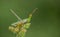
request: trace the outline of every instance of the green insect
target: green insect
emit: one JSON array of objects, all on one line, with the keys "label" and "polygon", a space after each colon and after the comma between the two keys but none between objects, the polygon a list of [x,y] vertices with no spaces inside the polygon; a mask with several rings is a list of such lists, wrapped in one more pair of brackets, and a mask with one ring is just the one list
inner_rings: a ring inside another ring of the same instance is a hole
[{"label": "green insect", "polygon": [[16,34],[16,37],[24,37],[26,32],[27,32],[27,28],[28,30],[31,24],[30,21],[31,21],[32,15],[38,8],[35,8],[31,14],[29,14],[29,17],[25,19],[21,19],[11,8],[10,11],[17,17],[18,21],[10,25],[12,26],[9,26],[9,30],[15,34]]}]

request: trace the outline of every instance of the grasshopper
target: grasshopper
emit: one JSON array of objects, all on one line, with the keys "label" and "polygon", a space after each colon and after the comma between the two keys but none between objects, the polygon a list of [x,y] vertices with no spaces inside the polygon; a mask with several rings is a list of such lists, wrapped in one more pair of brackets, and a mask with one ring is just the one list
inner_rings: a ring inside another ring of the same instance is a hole
[{"label": "grasshopper", "polygon": [[15,15],[18,20],[17,22],[11,24],[11,26],[9,26],[9,30],[17,35],[15,36],[18,37],[24,37],[26,32],[28,31],[26,30],[30,27],[31,23],[30,22],[33,14],[38,8],[35,8],[32,12],[32,13],[30,13],[28,18],[24,19],[22,19],[11,9],[9,10],[13,13],[11,14],[14,14],[14,17]]}]

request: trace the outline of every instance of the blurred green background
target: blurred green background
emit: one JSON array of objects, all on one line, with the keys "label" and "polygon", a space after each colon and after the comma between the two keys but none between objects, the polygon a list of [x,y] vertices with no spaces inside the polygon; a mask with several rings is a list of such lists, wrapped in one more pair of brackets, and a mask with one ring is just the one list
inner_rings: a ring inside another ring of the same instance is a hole
[{"label": "blurred green background", "polygon": [[0,37],[15,37],[15,35],[8,30],[8,27],[13,23],[19,20],[11,13],[9,9],[12,9],[23,19],[28,17],[29,13],[31,13],[33,9],[38,8],[38,11],[37,9],[36,14],[35,12],[32,18],[31,23],[32,23],[28,31],[27,32],[25,37],[60,37],[60,1],[58,0],[0,0]]}]

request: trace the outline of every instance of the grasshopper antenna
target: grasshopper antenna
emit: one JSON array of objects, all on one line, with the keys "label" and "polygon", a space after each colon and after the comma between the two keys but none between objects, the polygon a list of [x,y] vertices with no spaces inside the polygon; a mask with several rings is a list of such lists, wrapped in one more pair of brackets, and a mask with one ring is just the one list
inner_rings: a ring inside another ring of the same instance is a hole
[{"label": "grasshopper antenna", "polygon": [[22,19],[11,9],[9,10],[15,15],[17,19],[22,21]]},{"label": "grasshopper antenna", "polygon": [[32,12],[32,14],[31,12],[29,16],[31,16],[35,13],[38,8],[35,8]]},{"label": "grasshopper antenna", "polygon": [[31,14],[35,13],[38,8],[35,8],[32,12]]}]

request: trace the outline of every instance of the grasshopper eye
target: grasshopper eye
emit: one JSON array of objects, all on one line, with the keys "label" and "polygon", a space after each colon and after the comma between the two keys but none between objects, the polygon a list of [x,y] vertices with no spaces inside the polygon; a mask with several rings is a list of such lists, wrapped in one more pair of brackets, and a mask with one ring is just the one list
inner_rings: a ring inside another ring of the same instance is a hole
[{"label": "grasshopper eye", "polygon": [[20,29],[16,28],[14,30],[15,33],[19,32],[19,30]]}]

